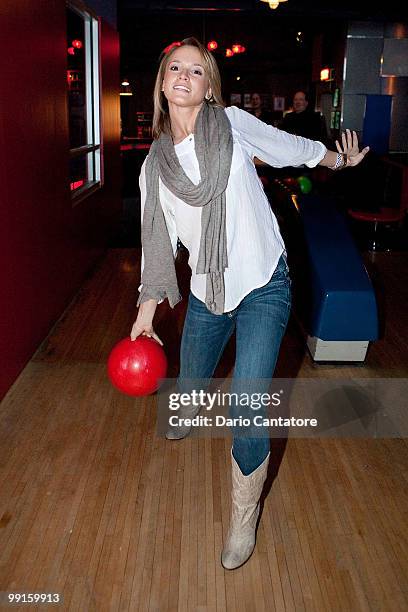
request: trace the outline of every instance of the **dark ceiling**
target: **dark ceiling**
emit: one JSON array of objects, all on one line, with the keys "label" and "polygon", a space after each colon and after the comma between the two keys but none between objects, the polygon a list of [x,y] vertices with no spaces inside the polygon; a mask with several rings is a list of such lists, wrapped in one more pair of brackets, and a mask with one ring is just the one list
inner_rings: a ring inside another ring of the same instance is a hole
[{"label": "dark ceiling", "polygon": [[[234,40],[248,47],[251,51],[252,57],[246,56],[253,63],[262,61],[266,54],[272,64],[271,69],[285,69],[285,65],[279,64],[283,57],[291,57],[295,62],[301,60],[302,52],[308,54],[308,47],[316,33],[327,33],[336,29],[345,28],[348,20],[387,21],[401,20],[407,14],[402,8],[406,4],[401,0],[386,0],[367,3],[350,0],[325,1],[321,0],[289,0],[273,11],[266,3],[257,0],[118,0],[119,28],[121,39],[122,70],[143,70],[147,62],[155,61],[164,47],[174,41],[193,35],[205,42],[214,37],[222,47],[229,46]],[[303,31],[303,45],[296,45],[294,41],[298,30]]]},{"label": "dark ceiling", "polygon": [[228,11],[252,13],[259,13],[275,19],[298,17],[328,19],[328,18],[368,20],[406,20],[408,15],[406,2],[402,0],[386,0],[366,2],[358,2],[358,0],[338,0],[334,1],[324,0],[289,0],[275,10],[271,10],[267,4],[258,0],[118,0],[120,14],[124,19],[140,11],[172,13],[182,11],[195,12]]},{"label": "dark ceiling", "polygon": [[[119,29],[121,41],[121,67],[122,75],[132,76],[137,82],[139,91],[151,91],[153,78],[157,68],[157,61],[163,49],[172,42],[193,35],[205,43],[214,38],[220,46],[215,55],[222,71],[226,88],[231,88],[237,76],[241,75],[241,85],[251,90],[254,81],[259,89],[267,75],[275,75],[280,84],[291,77],[298,80],[300,75],[310,78],[314,40],[320,36],[323,40],[323,62],[333,66],[342,49],[348,21],[407,21],[406,0],[384,0],[380,3],[373,0],[369,3],[347,0],[289,0],[273,11],[266,3],[257,0],[118,0]],[[235,42],[247,46],[247,52],[241,56],[225,59],[225,48]],[[296,40],[298,31],[302,32],[301,43]]]}]

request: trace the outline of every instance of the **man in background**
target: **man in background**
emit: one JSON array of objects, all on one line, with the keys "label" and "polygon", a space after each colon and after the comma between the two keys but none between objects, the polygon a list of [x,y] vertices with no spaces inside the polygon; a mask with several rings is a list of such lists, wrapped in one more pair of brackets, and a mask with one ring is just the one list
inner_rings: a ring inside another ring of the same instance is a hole
[{"label": "man in background", "polygon": [[272,113],[264,108],[262,97],[259,93],[252,93],[251,98],[251,110],[254,115],[259,119],[264,122],[268,124],[273,124],[273,118]]},{"label": "man in background", "polygon": [[293,100],[293,111],[286,114],[280,127],[283,130],[293,134],[311,139],[320,141],[326,144],[328,139],[327,128],[324,118],[319,112],[315,112],[309,109],[309,101],[307,95],[304,91],[299,91],[295,93]]}]

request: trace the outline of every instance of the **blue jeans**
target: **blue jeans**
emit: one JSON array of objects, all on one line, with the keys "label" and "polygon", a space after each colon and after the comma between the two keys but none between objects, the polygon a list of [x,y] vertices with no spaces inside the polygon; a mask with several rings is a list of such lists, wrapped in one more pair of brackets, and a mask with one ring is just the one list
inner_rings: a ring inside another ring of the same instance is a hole
[{"label": "blue jeans", "polygon": [[[257,391],[267,392],[273,375],[281,343],[289,318],[291,302],[291,282],[286,261],[282,255],[272,276],[267,284],[250,292],[234,310],[220,315],[215,315],[208,310],[203,302],[199,300],[190,292],[187,312],[182,335],[178,385],[180,389],[187,389],[183,382],[193,379],[207,379],[211,378],[227,343],[233,332],[236,331],[236,358],[230,392],[247,392],[248,380],[257,379]],[[269,437],[256,437],[237,435],[233,433],[233,454],[243,474],[248,475],[263,462],[270,449]],[[234,417],[242,413],[243,407],[231,406],[229,416]],[[265,389],[259,389],[259,379],[263,379]]]}]

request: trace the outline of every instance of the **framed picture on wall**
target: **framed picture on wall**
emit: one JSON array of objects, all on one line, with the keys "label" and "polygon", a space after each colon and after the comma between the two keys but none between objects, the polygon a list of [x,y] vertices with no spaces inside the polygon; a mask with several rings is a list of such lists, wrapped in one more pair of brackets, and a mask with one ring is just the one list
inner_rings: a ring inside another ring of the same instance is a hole
[{"label": "framed picture on wall", "polygon": [[242,94],[240,93],[231,93],[230,97],[231,105],[233,105],[240,106],[242,102]]},{"label": "framed picture on wall", "polygon": [[274,96],[273,101],[273,107],[274,111],[284,111],[285,105],[285,98],[280,96]]},{"label": "framed picture on wall", "polygon": [[244,108],[251,108],[251,94],[249,93],[244,93]]}]

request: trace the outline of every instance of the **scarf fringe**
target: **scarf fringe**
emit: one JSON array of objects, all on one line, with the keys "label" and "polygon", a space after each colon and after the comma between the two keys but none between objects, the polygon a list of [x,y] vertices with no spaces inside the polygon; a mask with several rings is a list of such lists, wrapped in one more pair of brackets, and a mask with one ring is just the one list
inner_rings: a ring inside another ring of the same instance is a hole
[{"label": "scarf fringe", "polygon": [[170,307],[173,308],[182,300],[182,297],[178,290],[169,290],[165,287],[161,286],[143,285],[140,291],[140,294],[137,302],[137,306],[139,306],[150,299],[156,300],[157,302],[165,300],[167,298],[169,302]]}]

